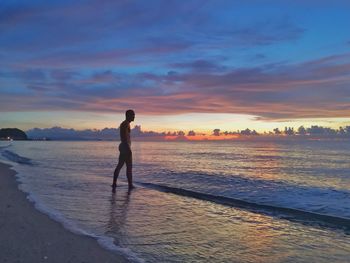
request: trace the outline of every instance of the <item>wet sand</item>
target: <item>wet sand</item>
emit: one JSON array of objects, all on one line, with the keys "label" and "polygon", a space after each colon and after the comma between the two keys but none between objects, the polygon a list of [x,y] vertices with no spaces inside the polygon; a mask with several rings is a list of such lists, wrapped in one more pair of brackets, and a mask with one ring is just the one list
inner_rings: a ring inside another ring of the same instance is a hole
[{"label": "wet sand", "polygon": [[32,263],[43,262],[58,262],[62,263],[67,262],[87,262],[128,262],[125,258],[111,251],[103,249],[94,238],[74,234],[63,228],[62,225],[54,221],[44,214],[35,209],[33,204],[28,200],[23,192],[18,189],[15,177],[15,171],[11,170],[9,165],[0,163],[0,262],[21,262]]}]

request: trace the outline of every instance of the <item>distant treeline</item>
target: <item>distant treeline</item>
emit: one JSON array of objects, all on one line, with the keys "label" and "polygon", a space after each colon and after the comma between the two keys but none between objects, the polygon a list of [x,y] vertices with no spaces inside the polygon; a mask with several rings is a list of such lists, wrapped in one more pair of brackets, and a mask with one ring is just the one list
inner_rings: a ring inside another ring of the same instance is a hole
[{"label": "distant treeline", "polygon": [[250,130],[249,128],[242,130],[234,131],[236,132],[226,131],[223,132],[219,129],[214,129],[212,134],[216,136],[225,135],[246,135],[250,136],[265,135],[286,135],[291,136],[295,135],[302,136],[350,136],[350,126],[340,127],[337,129],[314,125],[306,128],[303,126],[301,126],[295,130],[293,127],[286,127],[282,130],[276,128],[271,131],[260,133],[254,130]]},{"label": "distant treeline", "polygon": [[[283,129],[276,128],[270,131],[260,133],[255,130],[248,129],[233,131],[222,131],[219,129],[214,129],[211,134],[198,133],[193,130],[187,132],[181,131],[183,130],[168,132],[142,131],[141,126],[137,125],[130,131],[134,140],[163,140],[170,137],[186,140],[192,136],[204,136],[208,135],[213,136],[221,136],[229,138],[230,135],[236,135],[241,137],[252,136],[280,136],[278,137],[287,136],[310,137],[350,137],[350,126],[342,127],[336,129],[314,125],[306,128],[303,125],[296,129],[292,127],[286,127]],[[28,137],[35,140],[119,140],[119,129],[117,128],[92,129],[78,130],[59,127],[53,127],[44,129],[36,128],[27,131]]]}]

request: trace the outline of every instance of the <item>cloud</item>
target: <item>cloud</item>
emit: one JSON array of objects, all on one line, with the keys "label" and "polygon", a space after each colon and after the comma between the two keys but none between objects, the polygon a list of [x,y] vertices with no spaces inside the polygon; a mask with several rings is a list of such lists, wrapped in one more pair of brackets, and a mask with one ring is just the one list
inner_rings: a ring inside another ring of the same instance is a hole
[{"label": "cloud", "polygon": [[[202,54],[212,50],[229,50],[235,47],[248,47],[266,45],[293,40],[300,38],[304,31],[301,27],[297,26],[286,16],[280,16],[265,18],[258,18],[238,23],[234,17],[228,17],[225,21],[219,18],[227,4],[223,3],[219,4],[207,3],[197,0],[187,1],[185,6],[175,1],[148,1],[144,2],[136,1],[103,1],[91,0],[84,4],[79,1],[72,2],[66,1],[37,1],[32,3],[10,4],[5,4],[0,14],[0,27],[2,31],[0,42],[5,58],[1,60],[0,65],[22,67],[92,67],[121,66],[149,65],[150,61],[156,62],[162,60],[178,62],[178,57],[188,57],[188,54]],[[202,58],[198,58],[194,67],[207,68],[211,66]]]},{"label": "cloud", "polygon": [[[249,114],[274,119],[286,118],[327,117],[335,116],[342,117],[348,116],[349,84],[350,80],[349,71],[349,64],[338,63],[339,60],[333,61],[326,59],[322,62],[318,60],[296,65],[287,65],[270,71],[264,68],[238,69],[222,74],[202,74],[190,73],[159,76],[155,81],[160,89],[164,88],[163,83],[175,87],[173,92],[169,94],[160,94],[159,90],[155,90],[155,94],[147,94],[140,103],[131,97],[124,97],[122,101],[117,98],[104,102],[108,105],[115,103],[134,105],[147,113],[155,114],[160,113],[169,114],[173,113],[194,112],[238,113]],[[339,57],[341,61],[347,54]],[[153,81],[156,76],[152,76]]]},{"label": "cloud", "polygon": [[[349,117],[350,55],[345,53],[323,56],[302,62],[290,58],[294,55],[283,54],[283,62],[279,57],[279,52],[294,50],[308,32],[304,25],[297,24],[287,4],[278,13],[272,8],[262,10],[249,3],[239,5],[231,1],[224,2],[192,0],[183,5],[175,1],[105,1],[89,0],[84,4],[80,1],[32,1],[24,3],[8,2],[3,5],[0,12],[1,46],[0,99],[1,111],[59,111],[64,110],[110,112],[124,112],[126,108],[134,108],[138,113],[159,115],[189,113],[232,113],[253,115],[260,119],[278,119],[324,117]],[[318,51],[320,46],[314,45],[314,49]],[[279,58],[274,60],[274,54]]]},{"label": "cloud", "polygon": [[228,68],[212,61],[201,59],[197,60],[188,62],[182,62],[174,63],[169,65],[171,68],[184,69],[190,70],[196,72],[217,72],[224,71]]},{"label": "cloud", "polygon": [[[208,113],[234,113],[254,115],[261,119],[275,119],[329,117],[345,117],[350,115],[349,92],[350,74],[349,53],[321,58],[297,64],[283,64],[278,67],[266,65],[260,67],[231,69],[224,72],[212,72],[188,71],[169,74],[142,73],[128,74],[114,72],[110,70],[95,72],[85,75],[69,72],[66,79],[56,73],[38,71],[18,72],[18,77],[33,92],[22,97],[18,94],[5,94],[0,100],[3,108],[9,111],[30,110],[66,110],[112,112],[122,112],[127,108],[134,108],[138,113],[153,114]],[[193,61],[190,65],[197,65],[197,61]]]},{"label": "cloud", "polygon": [[288,18],[283,17],[275,21],[268,20],[262,21],[249,27],[236,29],[232,31],[232,35],[235,36],[234,41],[237,45],[256,45],[260,46],[265,45],[270,45],[274,43],[298,39],[301,37],[305,30],[305,29],[297,26],[290,22]]}]

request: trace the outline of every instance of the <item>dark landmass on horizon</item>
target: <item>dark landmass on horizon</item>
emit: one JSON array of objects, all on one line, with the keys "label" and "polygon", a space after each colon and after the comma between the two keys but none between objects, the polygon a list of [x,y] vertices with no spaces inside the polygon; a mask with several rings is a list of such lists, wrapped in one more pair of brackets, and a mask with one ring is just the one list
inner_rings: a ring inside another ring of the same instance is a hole
[{"label": "dark landmass on horizon", "polygon": [[[218,137],[225,139],[269,138],[294,139],[300,139],[304,138],[309,139],[350,139],[350,126],[340,127],[336,129],[314,125],[310,127],[306,127],[301,126],[297,129],[290,127],[286,127],[282,130],[276,128],[271,131],[260,133],[249,129],[233,131],[222,131],[219,129],[214,129],[211,134],[207,134],[213,138]],[[80,130],[76,130],[71,128],[53,127],[51,128],[34,128],[27,131],[28,138],[32,140],[92,140],[115,141],[119,140],[119,128],[90,129]],[[161,141],[172,140],[183,141],[190,140],[196,136],[204,136],[205,134],[196,132],[192,130],[186,133],[184,131],[166,132],[144,131],[142,130],[140,125],[136,125],[131,131],[134,140],[145,141]],[[231,136],[237,136],[234,138]]]},{"label": "dark landmass on horizon", "polygon": [[11,139],[16,140],[26,140],[28,139],[27,134],[23,131],[17,128],[3,128],[1,129],[0,130],[0,140],[7,140]]},{"label": "dark landmass on horizon", "polygon": [[[301,126],[296,130],[291,127],[286,127],[282,130],[276,128],[272,131],[260,133],[249,129],[233,131],[222,131],[219,129],[214,129],[211,134],[196,133],[192,130],[186,133],[184,131],[166,132],[143,131],[140,125],[136,125],[131,131],[134,140],[139,141],[188,141],[194,139],[196,136],[203,137],[202,140],[213,140],[217,138],[224,140],[233,140],[258,139],[260,140],[269,139],[350,139],[350,126],[342,127],[335,129],[315,125],[308,128]],[[90,129],[80,130],[76,130],[72,128],[53,127],[51,128],[34,128],[25,132],[17,128],[6,128],[0,129],[0,140],[38,140],[91,141],[119,141],[119,128]]]}]

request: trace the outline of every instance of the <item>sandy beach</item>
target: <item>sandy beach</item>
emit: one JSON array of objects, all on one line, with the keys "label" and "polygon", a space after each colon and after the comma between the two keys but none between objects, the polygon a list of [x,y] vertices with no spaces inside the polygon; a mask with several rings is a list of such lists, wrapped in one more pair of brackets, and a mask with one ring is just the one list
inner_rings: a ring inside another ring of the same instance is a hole
[{"label": "sandy beach", "polygon": [[11,170],[9,165],[0,163],[0,262],[61,262],[129,262],[121,256],[101,248],[95,239],[88,237],[74,234],[65,229],[61,225],[35,209],[33,204],[26,199],[26,195],[17,188],[17,183],[15,177],[15,171]]}]

